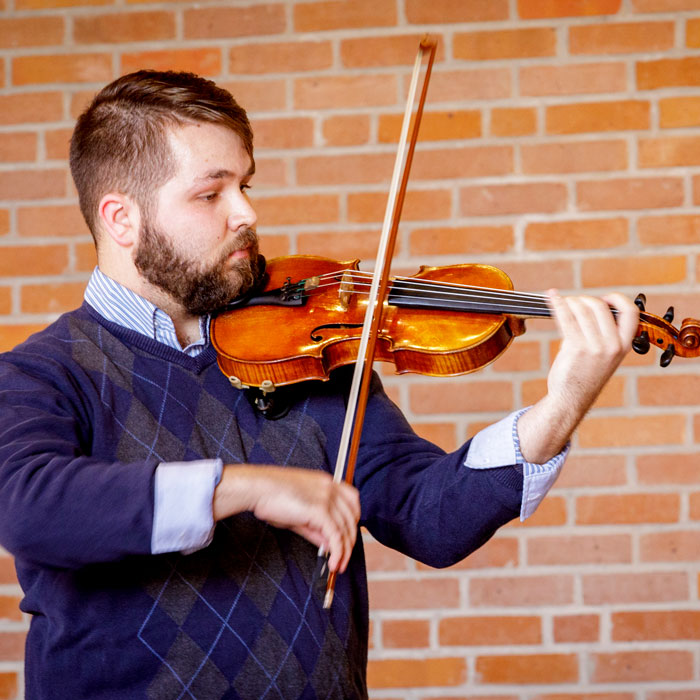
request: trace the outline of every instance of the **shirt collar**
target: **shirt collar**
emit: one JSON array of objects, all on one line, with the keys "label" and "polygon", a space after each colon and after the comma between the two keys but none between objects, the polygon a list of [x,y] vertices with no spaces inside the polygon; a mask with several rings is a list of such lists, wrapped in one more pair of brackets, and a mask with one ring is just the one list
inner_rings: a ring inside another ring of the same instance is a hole
[{"label": "shirt collar", "polygon": [[128,329],[132,330],[192,356],[198,355],[207,345],[210,316],[206,315],[199,317],[200,339],[183,348],[178,339],[172,319],[162,310],[149,301],[101,272],[96,266],[85,289],[84,300],[106,319]]}]

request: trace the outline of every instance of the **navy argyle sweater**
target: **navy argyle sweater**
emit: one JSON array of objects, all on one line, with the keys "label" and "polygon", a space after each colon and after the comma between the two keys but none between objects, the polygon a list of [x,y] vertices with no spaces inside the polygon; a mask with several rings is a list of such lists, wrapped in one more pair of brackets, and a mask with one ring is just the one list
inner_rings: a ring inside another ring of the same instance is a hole
[{"label": "navy argyle sweater", "polygon": [[[339,576],[332,610],[322,610],[323,584],[315,574],[316,548],[289,531],[275,528],[245,513],[218,523],[211,545],[193,554],[151,554],[154,472],[159,462],[220,458],[226,463],[271,463],[332,471],[341,430],[348,372],[340,371],[328,382],[310,382],[287,391],[291,408],[285,417],[271,422],[254,411],[244,392],[232,388],[217,366],[211,346],[196,359],[103,319],[84,304],[0,359],[0,543],[14,555],[24,598],[20,607],[32,617],[26,651],[26,700],[188,699],[192,700],[366,698],[368,611],[366,574],[361,542],[357,544],[348,572]],[[475,472],[462,466],[468,445],[449,455],[416,436],[376,382],[370,399],[355,480],[361,494],[362,522],[378,540],[429,564],[442,567],[463,558],[520,511],[520,480],[511,468]]]}]

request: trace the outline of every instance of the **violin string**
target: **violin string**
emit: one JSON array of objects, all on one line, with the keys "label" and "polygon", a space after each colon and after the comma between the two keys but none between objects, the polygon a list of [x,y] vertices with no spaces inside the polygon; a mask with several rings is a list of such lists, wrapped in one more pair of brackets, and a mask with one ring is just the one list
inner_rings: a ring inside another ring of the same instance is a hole
[{"label": "violin string", "polygon": [[[528,313],[534,311],[550,313],[544,295],[517,292],[480,287],[405,278],[396,278],[392,287],[392,292],[399,292],[403,300],[414,299],[423,303],[432,302],[438,304],[448,298],[458,303],[466,303],[470,302],[490,306],[496,310],[518,313]],[[367,287],[363,275],[352,274],[350,281],[346,275],[344,280],[341,272],[334,272],[319,276],[319,279],[332,280],[318,285],[307,293],[318,293],[321,289],[331,286],[339,286],[345,281],[353,283],[347,291],[354,294],[363,294],[354,287]],[[420,296],[411,297],[411,292],[420,293]],[[433,293],[433,297],[429,296],[426,292]]]}]

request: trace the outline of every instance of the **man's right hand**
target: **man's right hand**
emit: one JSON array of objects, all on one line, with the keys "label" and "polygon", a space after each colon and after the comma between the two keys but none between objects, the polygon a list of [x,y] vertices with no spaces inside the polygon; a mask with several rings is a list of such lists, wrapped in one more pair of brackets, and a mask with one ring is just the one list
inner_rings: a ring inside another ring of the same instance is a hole
[{"label": "man's right hand", "polygon": [[276,527],[290,529],[328,553],[330,570],[342,572],[347,566],[355,543],[360,513],[359,493],[354,487],[344,483],[336,483],[327,472],[297,468],[245,464],[247,465],[225,465],[220,483],[214,491],[213,510],[214,520],[217,521],[240,512],[250,511],[258,518]]}]

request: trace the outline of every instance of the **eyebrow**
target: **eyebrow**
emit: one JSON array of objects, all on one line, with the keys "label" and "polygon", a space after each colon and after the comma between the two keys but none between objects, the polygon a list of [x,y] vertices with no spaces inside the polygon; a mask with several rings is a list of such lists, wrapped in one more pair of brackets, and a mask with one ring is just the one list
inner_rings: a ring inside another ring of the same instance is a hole
[{"label": "eyebrow", "polygon": [[[200,177],[195,178],[195,182],[199,182],[211,180],[218,180],[236,176],[234,172],[226,169],[220,169],[211,171]],[[243,177],[251,177],[255,172],[255,163],[253,162],[248,170]]]}]

